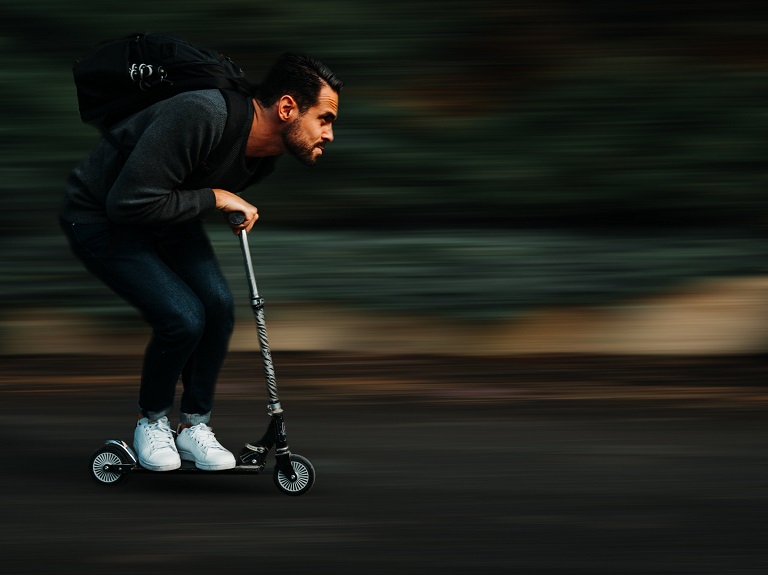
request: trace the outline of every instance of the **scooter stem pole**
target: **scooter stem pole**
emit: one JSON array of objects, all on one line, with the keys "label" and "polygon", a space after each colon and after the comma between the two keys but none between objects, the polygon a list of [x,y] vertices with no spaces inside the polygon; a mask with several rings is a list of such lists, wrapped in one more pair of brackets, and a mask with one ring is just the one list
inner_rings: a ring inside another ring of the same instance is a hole
[{"label": "scooter stem pole", "polygon": [[243,230],[238,234],[244,259],[246,275],[249,285],[251,306],[256,322],[259,344],[263,362],[263,366],[267,390],[270,402],[269,407],[270,412],[275,413],[282,412],[277,392],[277,384],[268,340],[266,324],[264,313],[264,300],[259,295],[252,264],[251,252],[249,247],[247,233]]}]

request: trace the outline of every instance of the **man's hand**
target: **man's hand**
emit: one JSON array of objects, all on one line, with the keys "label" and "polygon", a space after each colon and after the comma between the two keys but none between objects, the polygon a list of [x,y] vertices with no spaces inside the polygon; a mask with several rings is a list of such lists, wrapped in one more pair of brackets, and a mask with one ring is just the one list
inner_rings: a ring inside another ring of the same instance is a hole
[{"label": "man's hand", "polygon": [[248,234],[259,217],[256,207],[250,204],[237,195],[222,189],[213,189],[216,199],[216,209],[221,210],[225,215],[231,212],[242,212],[245,216],[245,221],[238,225],[230,225],[235,234],[239,234],[244,229]]}]

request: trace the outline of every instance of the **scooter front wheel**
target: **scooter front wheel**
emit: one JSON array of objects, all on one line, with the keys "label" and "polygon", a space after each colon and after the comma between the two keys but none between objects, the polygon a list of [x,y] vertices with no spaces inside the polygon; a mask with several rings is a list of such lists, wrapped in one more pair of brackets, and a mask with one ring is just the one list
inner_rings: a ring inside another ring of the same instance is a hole
[{"label": "scooter front wheel", "polygon": [[288,495],[295,496],[301,495],[309,491],[314,484],[316,475],[314,468],[309,460],[300,455],[290,454],[290,460],[296,477],[293,481],[288,477],[276,465],[273,476],[275,484],[279,490]]},{"label": "scooter front wheel", "polygon": [[107,445],[97,450],[91,457],[90,466],[91,475],[96,482],[103,486],[115,485],[120,483],[126,479],[128,474],[122,471],[121,466],[131,463],[121,449],[115,446]]}]

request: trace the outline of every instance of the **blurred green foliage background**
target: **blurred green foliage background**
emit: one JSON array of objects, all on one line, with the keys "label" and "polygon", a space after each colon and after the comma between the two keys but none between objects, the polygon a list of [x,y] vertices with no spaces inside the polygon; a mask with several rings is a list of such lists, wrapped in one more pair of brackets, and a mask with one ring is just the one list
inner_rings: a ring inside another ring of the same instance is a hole
[{"label": "blurred green foliage background", "polygon": [[[286,157],[273,177],[247,193],[263,214],[256,237],[260,282],[269,300],[279,303],[324,301],[350,307],[488,320],[510,318],[534,306],[618,302],[629,296],[652,293],[702,277],[764,273],[768,270],[766,168],[768,129],[768,25],[755,2],[504,0],[333,0],[278,3],[255,0],[73,1],[4,0],[0,7],[0,170],[2,182],[0,218],[2,315],[30,308],[67,309],[116,321],[135,321],[124,305],[91,280],[69,254],[54,219],[65,176],[97,138],[96,130],[80,124],[71,72],[71,63],[99,41],[137,31],[170,31],[229,54],[256,82],[275,56],[286,50],[306,51],[326,62],[345,82],[335,141],[313,171]],[[237,245],[218,217],[210,219],[211,235],[233,277],[241,273]]]}]

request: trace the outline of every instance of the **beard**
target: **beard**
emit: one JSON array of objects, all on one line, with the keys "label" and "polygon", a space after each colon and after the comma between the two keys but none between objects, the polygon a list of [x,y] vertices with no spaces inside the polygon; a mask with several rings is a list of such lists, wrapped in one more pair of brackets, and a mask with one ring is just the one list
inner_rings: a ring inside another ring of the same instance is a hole
[{"label": "beard", "polygon": [[317,160],[313,152],[315,145],[306,141],[302,137],[299,122],[294,121],[283,129],[281,136],[284,145],[287,151],[298,160],[305,165],[311,167],[315,165]]}]

